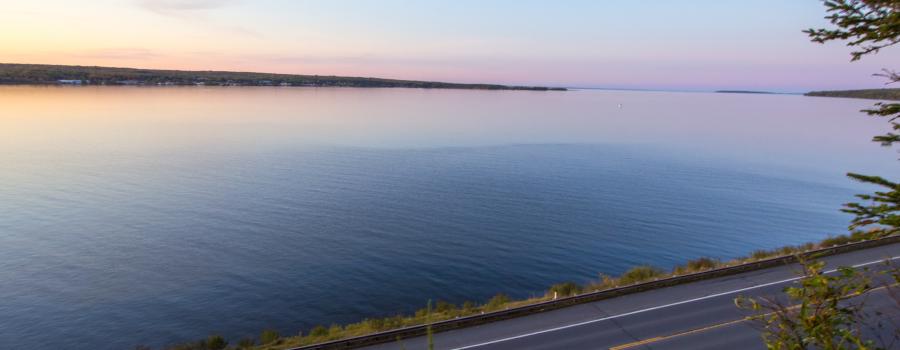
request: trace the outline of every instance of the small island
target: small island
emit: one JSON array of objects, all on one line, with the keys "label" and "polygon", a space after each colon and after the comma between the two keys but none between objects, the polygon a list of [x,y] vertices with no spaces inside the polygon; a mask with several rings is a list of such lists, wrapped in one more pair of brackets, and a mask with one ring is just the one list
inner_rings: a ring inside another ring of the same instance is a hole
[{"label": "small island", "polygon": [[513,86],[494,84],[471,84],[358,77],[282,74],[250,72],[168,70],[66,65],[17,64],[0,63],[0,84],[69,85],[128,85],[151,86],[296,86],[319,87],[358,87],[455,89],[504,90],[565,91],[565,87]]},{"label": "small island", "polygon": [[873,89],[851,90],[825,91],[814,91],[806,93],[805,96],[828,97],[856,98],[863,99],[892,100],[900,100],[900,88],[891,88],[889,89]]},{"label": "small island", "polygon": [[741,90],[717,90],[716,93],[722,93],[743,94],[774,94],[776,93],[764,91]]}]

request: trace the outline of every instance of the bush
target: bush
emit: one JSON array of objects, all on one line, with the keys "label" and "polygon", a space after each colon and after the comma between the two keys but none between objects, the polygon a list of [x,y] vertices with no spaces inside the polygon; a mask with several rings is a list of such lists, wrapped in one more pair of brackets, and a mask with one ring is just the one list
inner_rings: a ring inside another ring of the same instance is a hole
[{"label": "bush", "polygon": [[782,256],[793,255],[799,252],[800,250],[799,248],[791,246],[784,246],[786,247],[779,248],[777,251],[777,255]]},{"label": "bush", "polygon": [[399,328],[405,325],[404,324],[405,319],[404,317],[400,315],[396,315],[396,316],[389,318],[385,318],[385,328],[388,329]]},{"label": "bush", "polygon": [[327,331],[329,336],[336,336],[340,334],[343,330],[343,329],[340,325],[336,324],[332,324]]},{"label": "bush", "polygon": [[694,260],[689,260],[685,265],[681,266],[677,266],[673,269],[673,273],[677,275],[685,274],[703,271],[712,269],[718,267],[722,265],[721,261],[711,258],[706,257],[702,257]]},{"label": "bush", "polygon": [[201,341],[189,342],[175,345],[165,348],[168,350],[207,350],[206,344],[204,340],[199,340]]},{"label": "bush", "polygon": [[260,338],[260,344],[263,345],[270,344],[275,342],[280,339],[280,334],[275,330],[270,330],[265,330],[261,333]]},{"label": "bush", "polygon": [[385,319],[367,319],[363,322],[365,322],[367,327],[375,331],[379,331],[383,329],[385,324]]},{"label": "bush", "polygon": [[619,279],[619,283],[622,285],[627,285],[634,284],[640,282],[645,281],[664,275],[663,271],[655,267],[647,265],[639,266],[632,268],[624,273]]},{"label": "bush", "polygon": [[764,250],[756,250],[751,253],[750,258],[750,259],[755,260],[760,260],[768,258],[775,254],[772,254],[774,253]]},{"label": "bush", "polygon": [[616,279],[608,275],[600,273],[599,276],[599,280],[592,282],[583,288],[586,290],[592,290],[594,291],[599,290],[603,290],[615,287],[617,283]]},{"label": "bush", "polygon": [[511,300],[507,295],[503,293],[499,293],[490,299],[485,306],[486,309],[491,310],[496,310],[501,308]]},{"label": "bush", "polygon": [[451,314],[456,313],[457,309],[456,305],[440,300],[439,299],[436,303],[434,311],[436,313],[442,313]]},{"label": "bush", "polygon": [[243,338],[237,342],[237,348],[242,349],[248,349],[254,347],[255,343],[254,339],[250,338]]},{"label": "bush", "polygon": [[473,312],[476,306],[474,302],[470,301],[465,301],[462,306],[462,310],[467,313],[472,312]]},{"label": "bush", "polygon": [[821,243],[822,246],[827,247],[846,244],[855,241],[851,237],[844,235],[837,236],[832,236],[822,240]]},{"label": "bush", "polygon": [[310,336],[317,337],[323,337],[328,335],[328,330],[324,326],[318,325],[311,329],[310,333]]},{"label": "bush", "polygon": [[716,267],[720,265],[720,261],[710,258],[706,257],[702,257],[694,260],[689,260],[686,267],[691,271],[701,271],[711,269]]},{"label": "bush", "polygon": [[206,348],[209,350],[222,350],[227,347],[228,343],[224,338],[218,335],[212,335],[207,338],[206,343]]},{"label": "bush", "polygon": [[550,294],[556,293],[560,296],[564,297],[565,296],[569,296],[577,294],[581,292],[581,287],[575,283],[571,282],[566,282],[564,283],[556,284],[552,286],[549,290]]}]

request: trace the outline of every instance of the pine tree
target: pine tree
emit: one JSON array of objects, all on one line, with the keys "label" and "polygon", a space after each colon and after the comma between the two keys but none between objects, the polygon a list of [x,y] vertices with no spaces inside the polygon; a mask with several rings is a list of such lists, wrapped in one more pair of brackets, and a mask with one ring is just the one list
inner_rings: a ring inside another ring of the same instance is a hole
[{"label": "pine tree", "polygon": [[[874,54],[887,47],[900,43],[900,0],[824,0],[828,15],[826,17],[837,29],[811,29],[805,30],[813,42],[824,43],[835,40],[846,41],[846,45],[855,49],[851,54],[851,61],[860,60],[864,55]],[[856,215],[849,228],[852,230],[876,224],[874,229],[880,231],[885,235],[900,232],[900,183],[887,180],[882,177],[848,173],[848,177],[859,182],[875,185],[885,189],[869,194],[856,195],[863,203],[852,202],[844,205],[842,211]],[[887,119],[892,131],[873,137],[873,141],[890,148],[896,143],[900,144],[900,103],[876,103],[874,108],[861,111],[871,116]],[[879,75],[888,79],[888,84],[900,82],[900,73],[885,68]]]}]

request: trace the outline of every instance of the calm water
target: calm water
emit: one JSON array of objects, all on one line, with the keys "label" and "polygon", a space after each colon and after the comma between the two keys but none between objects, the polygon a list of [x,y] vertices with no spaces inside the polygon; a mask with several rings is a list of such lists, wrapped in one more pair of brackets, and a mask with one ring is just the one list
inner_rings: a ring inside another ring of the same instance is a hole
[{"label": "calm water", "polygon": [[421,308],[430,297],[452,301],[483,300],[500,291],[524,298],[560,281],[586,282],[601,273],[616,274],[633,265],[648,263],[665,267],[699,256],[734,257],[758,249],[816,240],[845,229],[849,217],[838,212],[839,205],[866,188],[843,179],[846,170],[897,175],[896,155],[867,141],[887,126],[855,113],[872,101],[769,95],[597,91],[535,92],[285,88],[66,88],[0,87],[0,349],[129,349],[138,344],[158,346],[219,333],[233,339],[273,327],[289,335],[319,323],[346,322]]}]

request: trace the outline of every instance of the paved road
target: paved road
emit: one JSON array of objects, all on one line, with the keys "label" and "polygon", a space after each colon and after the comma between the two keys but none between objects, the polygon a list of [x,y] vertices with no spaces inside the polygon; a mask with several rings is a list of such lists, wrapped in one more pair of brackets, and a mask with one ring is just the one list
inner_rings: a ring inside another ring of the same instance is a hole
[{"label": "paved road", "polygon": [[[796,281],[799,265],[789,265],[644,292],[488,324],[435,334],[434,338],[435,348],[456,350],[471,349],[567,349],[724,349],[735,350],[763,348],[758,332],[753,325],[741,320],[746,314],[735,307],[733,300],[738,296],[754,297],[780,295],[783,289]],[[885,259],[891,259],[900,264],[900,243],[825,258],[828,270],[840,266],[866,266],[879,269]],[[369,347],[365,349],[426,349],[426,339],[420,337]],[[869,295],[870,303],[891,312],[900,322],[900,311],[882,290]]]}]

